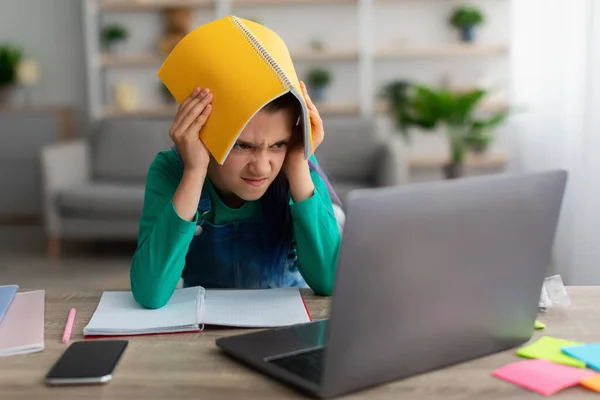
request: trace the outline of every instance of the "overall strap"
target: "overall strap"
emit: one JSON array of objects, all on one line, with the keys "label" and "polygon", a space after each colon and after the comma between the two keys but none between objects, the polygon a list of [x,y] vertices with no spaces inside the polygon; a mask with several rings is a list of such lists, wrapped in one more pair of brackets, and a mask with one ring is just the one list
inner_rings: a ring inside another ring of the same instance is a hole
[{"label": "overall strap", "polygon": [[[205,214],[211,210],[211,206],[209,194],[206,185],[203,185],[201,196],[198,206],[198,211],[200,215]],[[184,167],[184,163],[182,158],[178,150],[174,144],[171,148],[171,151],[173,151],[178,161],[182,168]]]}]

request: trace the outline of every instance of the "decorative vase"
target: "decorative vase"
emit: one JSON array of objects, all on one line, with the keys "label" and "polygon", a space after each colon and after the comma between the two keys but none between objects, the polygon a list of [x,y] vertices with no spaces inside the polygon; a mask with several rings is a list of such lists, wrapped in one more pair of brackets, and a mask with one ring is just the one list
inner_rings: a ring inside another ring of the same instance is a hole
[{"label": "decorative vase", "polygon": [[451,163],[444,165],[443,170],[443,171],[445,179],[455,179],[459,178],[463,176],[463,166],[460,164]]},{"label": "decorative vase", "polygon": [[320,102],[324,101],[325,97],[325,86],[313,86],[315,85],[311,86],[311,87],[309,95],[314,102]]},{"label": "decorative vase", "polygon": [[108,52],[113,53],[120,53],[124,51],[125,43],[123,40],[115,40],[107,43],[107,48]]},{"label": "decorative vase", "polygon": [[455,179],[463,176],[463,165],[466,149],[464,145],[464,133],[465,127],[461,125],[446,125],[445,129],[448,140],[449,148],[450,152],[449,157],[450,155],[449,161],[443,168],[444,175],[446,179]]},{"label": "decorative vase", "polygon": [[472,43],[475,39],[475,26],[470,25],[472,26],[465,26],[460,29],[461,39],[464,42]]},{"label": "decorative vase", "polygon": [[0,86],[0,106],[2,106],[6,105],[9,101],[11,97],[13,89],[13,87],[9,85],[2,85],[4,86]]}]

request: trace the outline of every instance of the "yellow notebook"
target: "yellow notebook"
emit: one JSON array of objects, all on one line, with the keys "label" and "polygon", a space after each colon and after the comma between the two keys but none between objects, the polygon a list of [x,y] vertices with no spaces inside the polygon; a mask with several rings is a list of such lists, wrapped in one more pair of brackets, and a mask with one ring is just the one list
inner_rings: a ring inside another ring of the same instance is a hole
[{"label": "yellow notebook", "polygon": [[257,23],[230,15],[210,22],[195,29],[180,40],[159,69],[158,76],[180,105],[187,98],[195,87],[209,88],[213,94],[212,111],[200,134],[201,139],[218,163],[223,163],[245,126],[258,111],[269,102],[289,92],[293,93],[301,103],[302,115],[300,122],[303,126],[304,137],[305,159],[309,158],[313,151],[311,128],[308,110],[290,54],[284,41],[273,31]]}]

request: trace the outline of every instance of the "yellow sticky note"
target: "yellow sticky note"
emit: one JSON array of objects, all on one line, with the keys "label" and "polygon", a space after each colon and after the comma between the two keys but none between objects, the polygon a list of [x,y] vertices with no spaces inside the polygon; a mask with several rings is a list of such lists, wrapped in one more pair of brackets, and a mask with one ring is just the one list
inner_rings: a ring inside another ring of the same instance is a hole
[{"label": "yellow sticky note", "polygon": [[538,320],[535,320],[535,323],[534,328],[537,329],[543,329],[547,326],[545,324]]},{"label": "yellow sticky note", "polygon": [[543,359],[553,362],[566,365],[583,368],[587,365],[583,362],[563,353],[561,349],[563,347],[582,345],[584,343],[566,340],[548,336],[544,336],[531,344],[520,348],[516,352],[519,356],[528,358]]},{"label": "yellow sticky note", "polygon": [[591,377],[587,378],[586,378],[580,381],[580,385],[594,391],[599,392],[600,392],[600,374],[598,374]]}]

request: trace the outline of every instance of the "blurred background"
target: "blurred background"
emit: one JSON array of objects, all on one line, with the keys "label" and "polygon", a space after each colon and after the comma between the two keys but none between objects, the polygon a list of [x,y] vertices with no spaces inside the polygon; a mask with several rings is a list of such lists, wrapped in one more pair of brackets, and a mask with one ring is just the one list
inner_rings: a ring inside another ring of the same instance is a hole
[{"label": "blurred background", "polygon": [[590,0],[21,0],[0,0],[0,284],[17,283],[24,287],[61,287],[128,288],[130,259],[134,250],[147,170],[156,153],[171,146],[167,133],[177,105],[156,75],[165,56],[185,34],[199,25],[230,14],[258,22],[276,31],[287,43],[300,78],[305,81],[325,122],[326,140],[316,153],[342,199],[352,188],[415,184],[420,182],[560,167],[571,173],[557,237],[551,273],[560,273],[567,284],[600,284],[600,192],[598,159],[600,118],[594,111],[600,108],[600,4]]}]

